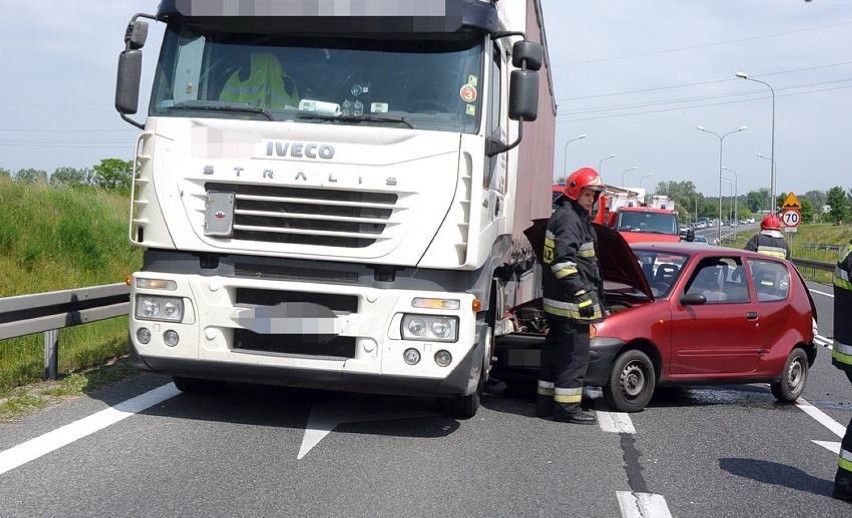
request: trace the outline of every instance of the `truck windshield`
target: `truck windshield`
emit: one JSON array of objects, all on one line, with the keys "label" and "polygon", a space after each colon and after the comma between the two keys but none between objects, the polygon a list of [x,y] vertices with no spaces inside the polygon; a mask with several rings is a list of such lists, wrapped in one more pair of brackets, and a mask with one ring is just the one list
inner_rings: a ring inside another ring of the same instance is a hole
[{"label": "truck windshield", "polygon": [[173,23],[168,28],[156,73],[149,115],[168,117],[206,117],[285,121],[296,120],[306,123],[376,125],[472,133],[478,130],[481,110],[483,36],[473,32],[446,34],[418,34],[417,38],[349,37],[342,35],[293,36],[284,34],[240,34]]},{"label": "truck windshield", "polygon": [[677,216],[673,213],[667,213],[622,211],[619,215],[617,230],[622,231],[639,232],[678,235]]}]

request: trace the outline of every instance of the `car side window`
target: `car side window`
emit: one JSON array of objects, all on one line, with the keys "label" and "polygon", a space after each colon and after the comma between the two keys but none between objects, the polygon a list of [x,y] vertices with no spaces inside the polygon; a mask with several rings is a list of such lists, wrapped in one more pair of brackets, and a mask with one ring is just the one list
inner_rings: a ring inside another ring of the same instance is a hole
[{"label": "car side window", "polygon": [[790,277],[787,268],[782,264],[777,262],[757,259],[748,259],[749,266],[754,284],[757,292],[758,301],[763,302],[779,301],[787,299],[790,289]]},{"label": "car side window", "polygon": [[702,294],[706,299],[708,304],[721,303],[740,303],[749,302],[750,298],[748,290],[748,285],[743,274],[744,270],[741,260],[737,257],[712,257],[701,260],[687,284],[685,294]]}]

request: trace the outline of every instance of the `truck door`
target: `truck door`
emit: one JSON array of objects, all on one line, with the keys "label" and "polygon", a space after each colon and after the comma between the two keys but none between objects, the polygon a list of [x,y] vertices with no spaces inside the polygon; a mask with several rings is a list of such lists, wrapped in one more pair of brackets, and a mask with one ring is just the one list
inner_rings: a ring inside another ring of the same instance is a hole
[{"label": "truck door", "polygon": [[[492,57],[490,64],[487,103],[482,105],[486,113],[486,135],[505,144],[507,140],[505,117],[506,113],[505,89],[503,85],[505,78],[504,54],[498,42],[493,42]],[[483,188],[487,190],[487,220],[482,223],[487,224],[505,215],[504,201],[507,185],[507,153],[503,152],[489,158],[486,164],[486,170],[483,182]]]}]

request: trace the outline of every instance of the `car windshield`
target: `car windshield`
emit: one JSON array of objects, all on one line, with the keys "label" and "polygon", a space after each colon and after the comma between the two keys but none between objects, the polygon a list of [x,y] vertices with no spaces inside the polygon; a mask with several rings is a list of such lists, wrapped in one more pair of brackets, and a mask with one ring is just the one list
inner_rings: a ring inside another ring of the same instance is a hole
[{"label": "car windshield", "polygon": [[645,232],[674,235],[678,235],[677,216],[673,213],[666,213],[635,211],[622,211],[619,215],[617,231]]},{"label": "car windshield", "polygon": [[688,259],[688,255],[656,250],[650,250],[632,249],[648,282],[655,298],[662,298],[668,296],[677,280],[680,276],[684,265]]},{"label": "car windshield", "polygon": [[381,39],[340,35],[295,36],[284,34],[242,34],[173,23],[168,28],[156,74],[150,109],[150,115],[168,117],[206,117],[288,121],[322,124],[364,124],[470,133],[478,131],[481,108],[483,38],[474,32],[419,34],[414,38]]}]

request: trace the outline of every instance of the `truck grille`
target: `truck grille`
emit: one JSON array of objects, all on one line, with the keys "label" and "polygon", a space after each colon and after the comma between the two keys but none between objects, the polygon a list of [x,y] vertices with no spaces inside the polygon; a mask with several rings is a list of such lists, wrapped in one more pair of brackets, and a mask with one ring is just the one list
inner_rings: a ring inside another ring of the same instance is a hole
[{"label": "truck grille", "polygon": [[205,184],[207,193],[234,193],[234,219],[232,239],[275,243],[354,248],[364,248],[388,237],[383,236],[398,199],[398,194],[343,190],[216,183]]},{"label": "truck grille", "polygon": [[244,351],[264,352],[288,355],[331,358],[336,359],[348,359],[355,358],[356,342],[356,337],[320,335],[267,335],[257,334],[251,331],[243,329],[236,329],[234,333],[234,349]]}]

